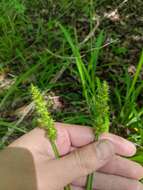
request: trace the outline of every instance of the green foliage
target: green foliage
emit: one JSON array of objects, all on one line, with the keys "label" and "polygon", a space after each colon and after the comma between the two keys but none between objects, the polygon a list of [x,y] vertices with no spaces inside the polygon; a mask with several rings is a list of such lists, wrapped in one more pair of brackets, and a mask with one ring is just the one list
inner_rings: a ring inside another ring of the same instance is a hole
[{"label": "green foliage", "polygon": [[11,0],[13,1],[9,0],[5,1],[6,0],[1,0],[0,5],[0,10],[3,14],[4,15],[7,17],[8,16],[14,16],[14,14],[18,15],[19,14],[24,14],[26,8],[22,1],[23,0]]},{"label": "green foliage", "polygon": [[21,4],[23,3],[19,0],[11,0],[13,1],[9,1],[9,5],[15,9],[18,14],[23,14],[24,13],[26,8],[25,8],[24,4]]},{"label": "green foliage", "polygon": [[38,120],[41,125],[46,131],[49,139],[52,141],[56,140],[57,136],[56,128],[54,126],[54,121],[50,115],[47,108],[47,104],[38,88],[36,86],[32,85],[31,86],[31,90],[32,98],[34,102],[36,109],[37,112],[39,116],[39,120]]},{"label": "green foliage", "polygon": [[78,48],[78,44],[75,45],[71,37],[69,32],[61,25],[59,23],[59,25],[65,36],[67,40],[70,45],[76,60],[77,69],[78,69],[83,90],[83,95],[85,98],[88,108],[90,116],[91,121],[91,125],[94,127],[96,132],[97,132],[96,136],[98,136],[103,132],[105,132],[109,130],[109,123],[110,125],[109,118],[109,108],[108,104],[109,100],[109,87],[106,81],[102,82],[101,82],[99,78],[96,77],[96,68],[98,61],[100,50],[103,43],[104,38],[104,34],[102,30],[101,32],[97,38],[95,49],[91,54],[90,60],[88,65],[86,69],[85,64],[82,59]]},{"label": "green foliage", "polygon": [[112,50],[115,54],[116,55],[120,56],[121,55],[125,55],[128,51],[129,50],[125,47],[122,47],[118,46],[120,47],[113,45],[112,46]]},{"label": "green foliage", "polygon": [[143,113],[143,108],[138,108],[137,103],[138,98],[143,88],[143,83],[142,81],[138,82],[138,78],[139,79],[143,64],[143,53],[142,51],[139,62],[137,66],[136,71],[132,80],[131,79],[126,70],[126,72],[123,79],[125,81],[126,87],[126,93],[123,99],[122,94],[122,93],[119,87],[115,88],[115,91],[116,103],[117,101],[120,109],[118,109],[118,114],[116,118],[118,120],[115,122],[120,123],[126,127],[135,127],[140,128],[139,126],[137,127],[136,124],[140,124]]},{"label": "green foliage", "polygon": [[140,149],[140,151],[138,151],[136,155],[131,158],[131,160],[139,163],[142,165],[143,165],[143,153]]}]

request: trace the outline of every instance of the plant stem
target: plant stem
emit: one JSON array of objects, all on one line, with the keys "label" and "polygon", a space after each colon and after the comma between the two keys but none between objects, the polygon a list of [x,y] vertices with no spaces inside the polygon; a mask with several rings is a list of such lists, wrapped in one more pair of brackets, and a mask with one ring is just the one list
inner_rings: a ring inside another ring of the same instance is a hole
[{"label": "plant stem", "polygon": [[54,140],[50,140],[51,145],[56,158],[58,158],[56,159],[60,158],[60,155],[57,147]]},{"label": "plant stem", "polygon": [[69,186],[68,184],[65,188],[64,186],[64,190],[71,190],[70,184]]},{"label": "plant stem", "polygon": [[87,179],[86,190],[92,190],[93,188],[93,178],[94,174],[91,174],[87,176]]},{"label": "plant stem", "polygon": [[[51,145],[56,158],[59,159],[60,157],[60,155],[57,147],[54,140],[50,140]],[[71,190],[71,189],[70,185],[66,185],[68,186],[64,187],[64,190]]]},{"label": "plant stem", "polygon": [[[87,177],[87,179],[86,188],[84,189],[89,190],[93,190],[93,183],[94,173],[91,174],[90,173]],[[97,139],[95,136],[95,142],[97,140],[98,142],[98,138],[100,134],[99,133]],[[108,129],[104,132],[109,132],[109,129]]]}]

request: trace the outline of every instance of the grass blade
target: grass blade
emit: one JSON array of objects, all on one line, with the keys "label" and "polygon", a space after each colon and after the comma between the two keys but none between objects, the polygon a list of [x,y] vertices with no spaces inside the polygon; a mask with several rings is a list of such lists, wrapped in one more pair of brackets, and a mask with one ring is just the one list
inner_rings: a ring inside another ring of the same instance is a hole
[{"label": "grass blade", "polygon": [[128,91],[127,96],[126,96],[124,105],[121,110],[120,115],[120,117],[123,117],[124,115],[123,121],[126,120],[126,116],[125,118],[124,113],[126,107],[131,99],[131,97],[133,93],[133,92],[137,91],[135,90],[135,86],[139,77],[143,64],[143,49],[142,51],[139,62],[137,68],[136,72],[130,87]]},{"label": "grass blade", "polygon": [[140,73],[143,65],[143,51],[142,51],[139,63],[137,67],[137,69],[132,83],[127,96],[126,100],[127,102],[130,97],[132,93],[135,89],[135,86]]},{"label": "grass blade", "polygon": [[101,31],[97,38],[97,40],[95,45],[95,49],[92,53],[91,51],[91,58],[89,62],[88,69],[88,71],[92,73],[92,80],[96,79],[95,78],[95,74],[97,63],[101,49],[102,43],[103,45],[104,37],[104,33],[105,32]]},{"label": "grass blade", "polygon": [[12,128],[16,130],[25,134],[27,131],[18,127],[13,123],[11,123],[4,121],[0,120],[0,125],[3,126],[10,128]]},{"label": "grass blade", "polygon": [[81,57],[80,53],[77,46],[74,44],[72,39],[70,35],[66,29],[60,24],[59,25],[59,26],[61,30],[64,34],[64,35],[71,47],[73,53],[75,57],[77,66],[79,71],[80,76],[82,84],[85,90],[86,85],[85,82],[85,80],[89,79],[88,80],[90,84],[90,77],[88,73],[87,69],[86,69]]}]

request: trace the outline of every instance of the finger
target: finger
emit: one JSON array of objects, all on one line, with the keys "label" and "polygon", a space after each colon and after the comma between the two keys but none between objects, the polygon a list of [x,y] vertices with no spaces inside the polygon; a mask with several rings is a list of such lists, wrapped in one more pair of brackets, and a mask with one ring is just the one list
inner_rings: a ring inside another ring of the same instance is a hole
[{"label": "finger", "polygon": [[[143,167],[139,164],[128,159],[120,157],[121,156],[115,155],[110,161],[110,162],[106,164],[106,165],[99,169],[100,172],[108,173],[130,178],[139,180],[143,178]],[[71,152],[76,149],[73,147],[71,147]]]},{"label": "finger", "polygon": [[[143,167],[139,164],[135,162],[125,158],[121,157],[117,155],[115,155],[110,161],[110,162],[106,164],[106,165],[99,169],[100,172],[108,173],[109,174],[113,174],[121,176],[130,178],[139,180],[143,178]],[[71,152],[76,149],[73,147],[71,147]]]},{"label": "finger", "polygon": [[46,174],[42,177],[44,180],[44,177],[46,182],[47,180],[45,179],[49,179],[49,187],[51,187],[51,184],[55,184],[55,189],[59,189],[64,186],[70,183],[74,180],[82,176],[84,176],[95,171],[104,165],[111,159],[114,154],[114,145],[109,141],[105,140],[94,143],[93,143],[82,148],[80,148],[74,151],[68,155],[58,160],[53,160],[45,164],[44,171],[41,173]]},{"label": "finger", "polygon": [[[81,126],[77,125],[72,125],[59,123],[55,123],[55,128],[56,126],[58,135],[56,143],[60,154],[60,155],[64,155],[71,151],[70,150],[72,144],[76,147],[84,146],[85,145],[90,143],[94,140],[94,136],[91,129],[88,127]],[[29,149],[34,155],[38,153],[39,155],[39,153],[43,156],[48,156],[54,157],[54,154],[49,141],[44,130],[40,128],[35,128],[35,129],[13,142],[10,146],[17,147],[21,147]]]},{"label": "finger", "polygon": [[125,158],[123,158],[119,156],[114,156],[109,163],[107,163],[104,167],[100,168],[100,172],[108,173],[130,178],[135,179],[137,179],[138,180],[143,178],[143,167],[137,163],[129,160]]},{"label": "finger", "polygon": [[[58,135],[57,144],[60,155],[64,155],[70,152],[71,146],[72,145],[76,147],[84,146],[85,145],[90,143],[94,140],[94,136],[92,132],[91,128],[82,126],[57,123],[55,123],[56,127],[58,131]],[[36,128],[27,134],[23,136],[17,140],[13,142],[10,146],[27,148],[28,149],[35,155],[40,153],[43,156],[49,156],[54,157],[54,154],[49,141],[46,136],[46,134],[44,130],[39,128]],[[117,153],[125,156],[129,156],[135,152],[135,148],[133,144],[118,136],[110,134],[103,134],[100,139],[108,139],[116,144],[117,149]]]},{"label": "finger", "polygon": [[[57,128],[57,137],[56,144],[59,152],[61,156],[65,155],[71,151],[71,146],[78,147],[80,147],[88,144],[94,141],[94,136],[92,131],[91,128],[83,126],[75,125],[66,124],[60,123],[55,123],[55,127]],[[53,152],[49,146],[49,154],[52,155],[53,155]]]},{"label": "finger", "polygon": [[[94,188],[104,190],[143,190],[143,185],[139,182],[136,180],[134,180],[118,176],[113,175],[109,175],[102,173],[97,172],[94,174],[93,187]],[[72,183],[75,185],[78,185],[84,187],[85,187],[86,181],[86,177],[83,177],[78,180]]]},{"label": "finger", "polygon": [[112,141],[115,145],[116,143],[116,153],[123,156],[132,156],[136,153],[136,149],[135,145],[131,142],[123,138],[113,134],[107,133],[102,134],[99,138],[100,139],[104,139]]},{"label": "finger", "polygon": [[115,145],[116,143],[117,150],[117,154],[124,156],[133,156],[136,152],[136,148],[134,144],[128,141],[121,137],[117,136],[113,134],[107,133],[103,133],[100,137],[99,139],[106,139],[112,141]]},{"label": "finger", "polygon": [[[59,138],[57,140],[57,144],[61,153],[66,153],[70,152],[69,148],[69,144],[66,145],[64,139],[66,139],[66,142],[71,142],[71,146],[78,147],[83,146],[90,143],[94,141],[94,137],[92,129],[88,127],[83,126],[66,124],[56,123],[56,126],[59,132],[58,134]],[[136,148],[133,143],[132,143],[121,137],[109,133],[105,133],[101,135],[100,139],[106,139],[112,141],[115,145],[116,143],[116,153],[123,156],[131,156],[135,154],[136,150]],[[61,136],[64,137],[64,138],[61,138]],[[64,135],[61,134],[63,133]],[[65,154],[60,154],[63,155]],[[64,142],[62,142],[63,140]]]},{"label": "finger", "polygon": [[60,123],[56,123],[56,127],[58,128],[60,127],[64,127],[64,128],[68,133],[71,143],[72,146],[76,147],[80,147],[88,144],[94,141],[95,137],[94,139],[94,135],[92,129],[89,127],[77,125],[64,124]]}]

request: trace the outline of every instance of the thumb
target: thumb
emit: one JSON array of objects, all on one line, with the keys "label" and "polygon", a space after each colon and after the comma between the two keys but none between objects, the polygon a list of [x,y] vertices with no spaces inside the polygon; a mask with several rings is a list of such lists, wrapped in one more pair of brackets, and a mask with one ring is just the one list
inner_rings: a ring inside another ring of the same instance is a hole
[{"label": "thumb", "polygon": [[68,155],[58,160],[55,160],[50,163],[49,162],[48,170],[49,170],[47,178],[51,183],[55,183],[54,184],[55,189],[59,189],[70,183],[76,179],[80,177],[85,176],[97,170],[108,162],[109,162],[112,157],[114,154],[114,146],[110,141],[106,140],[100,140],[100,141],[90,144],[82,148],[80,148],[74,151]]}]

